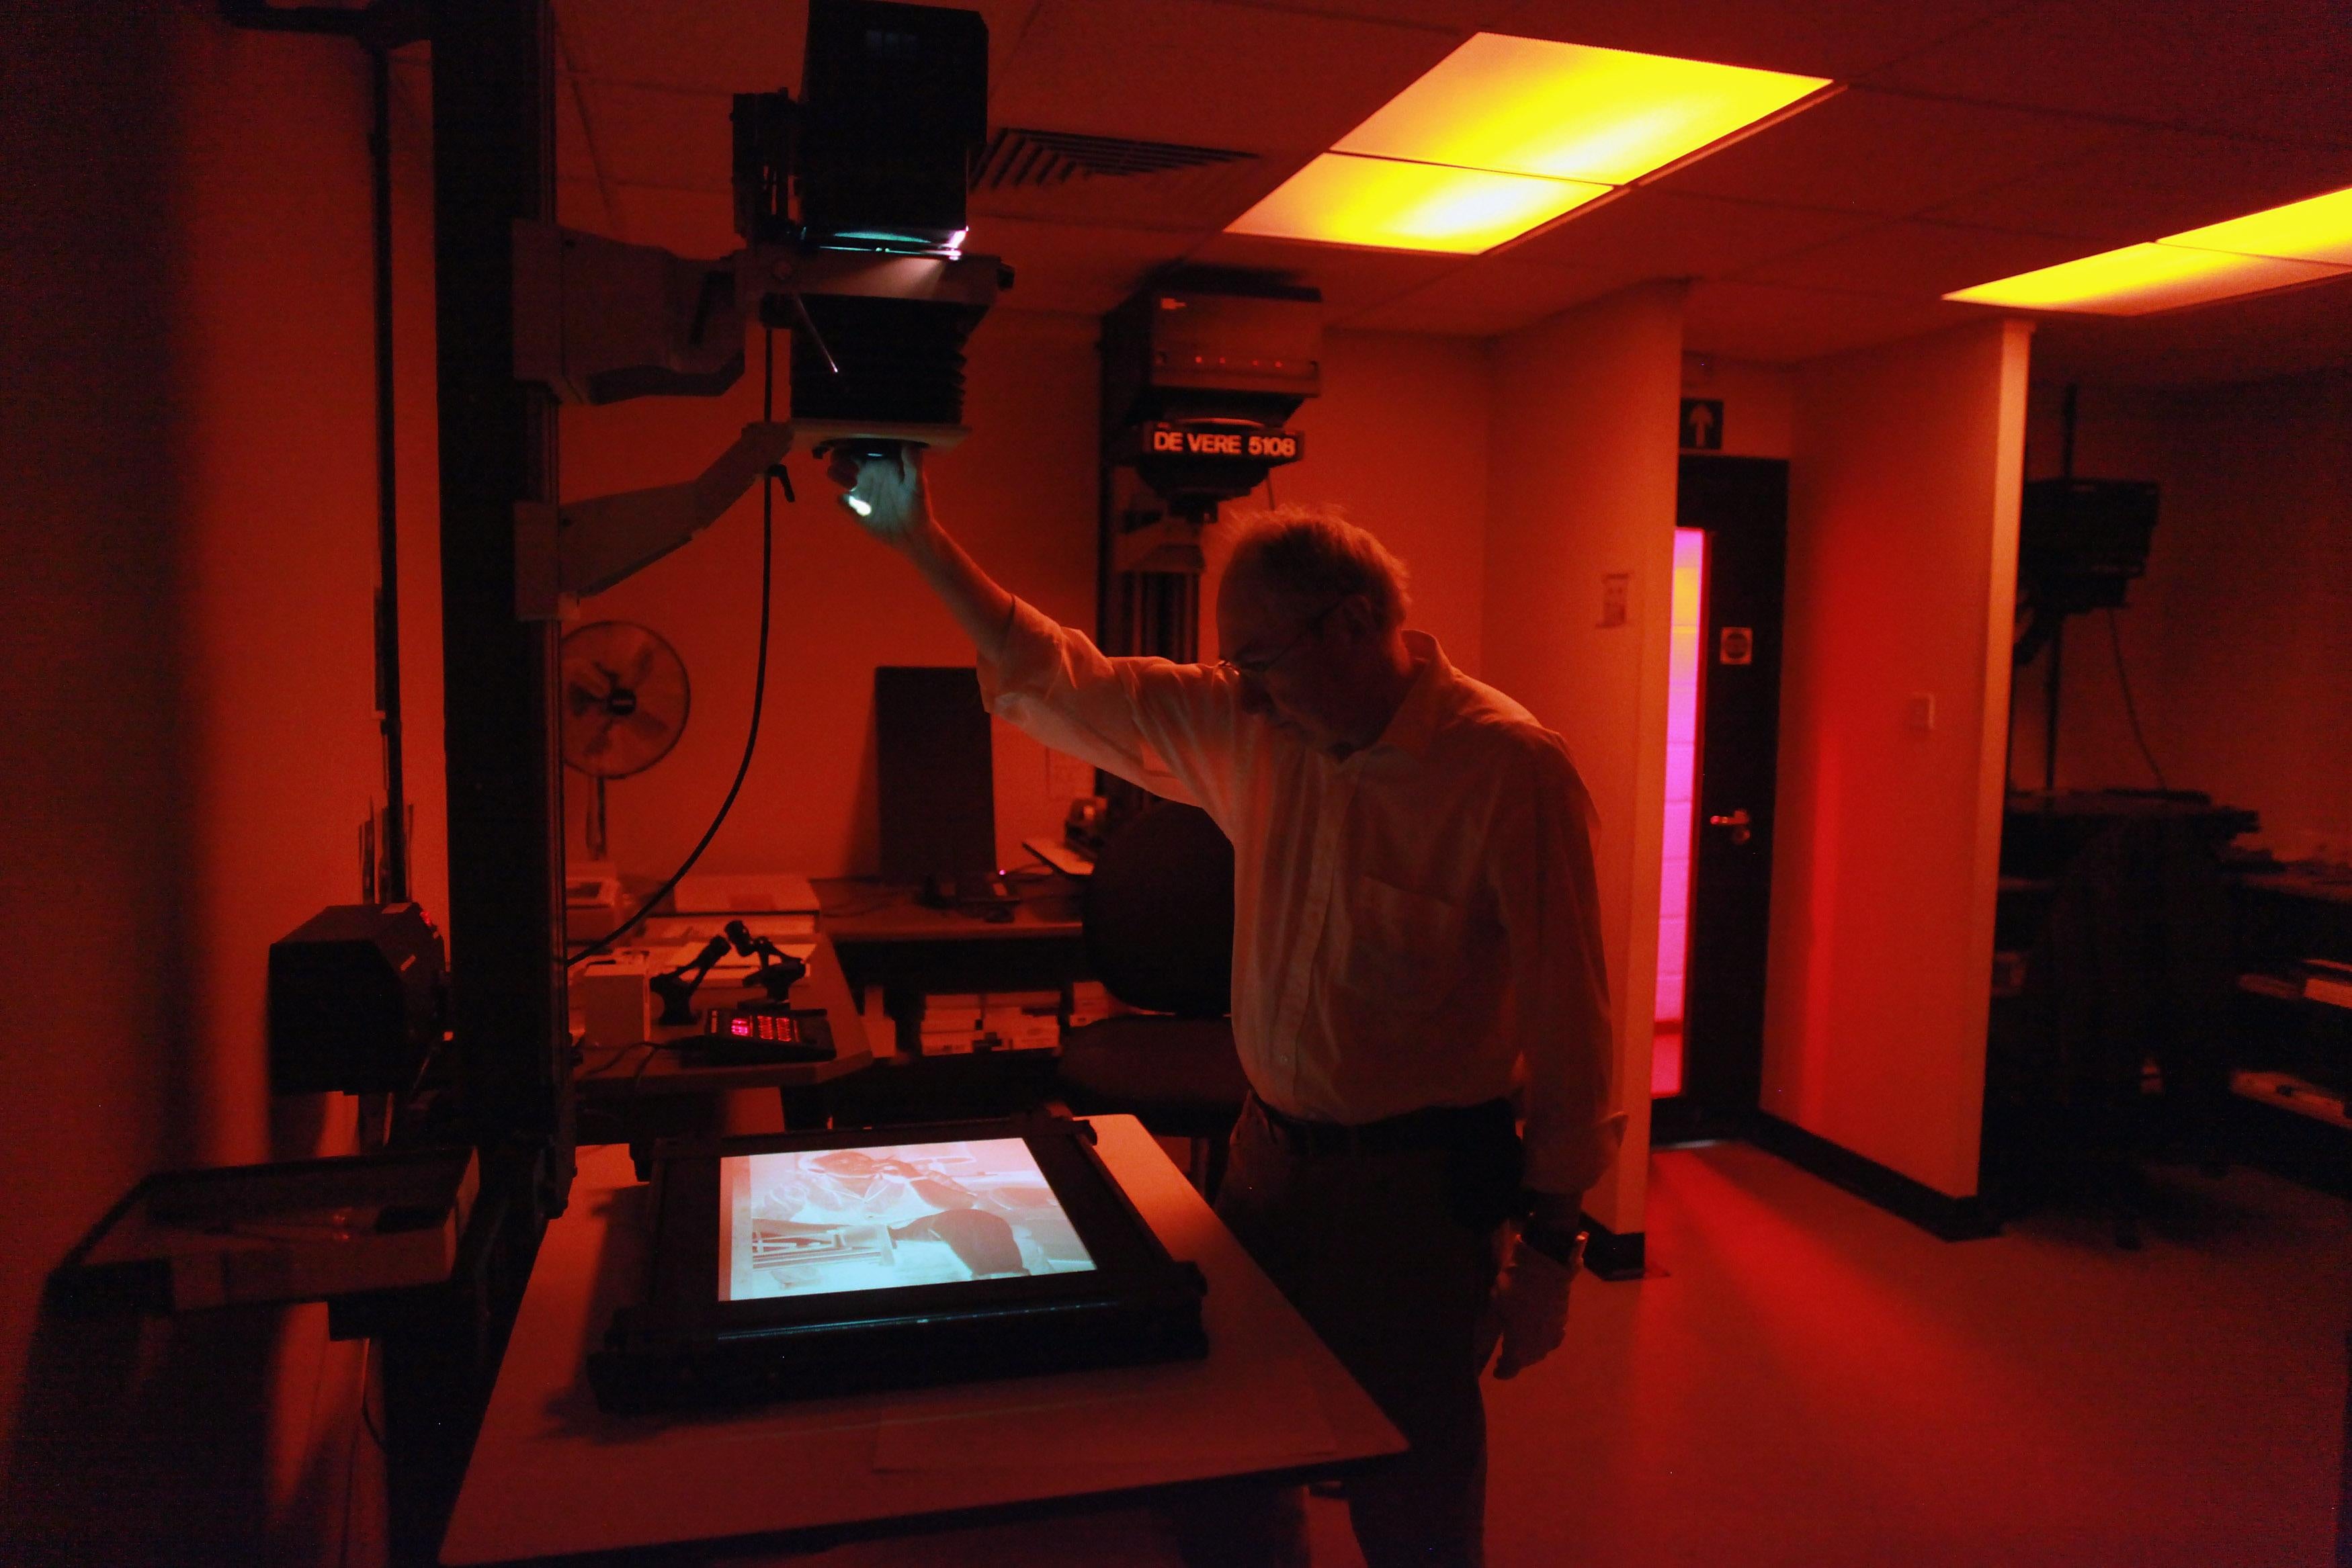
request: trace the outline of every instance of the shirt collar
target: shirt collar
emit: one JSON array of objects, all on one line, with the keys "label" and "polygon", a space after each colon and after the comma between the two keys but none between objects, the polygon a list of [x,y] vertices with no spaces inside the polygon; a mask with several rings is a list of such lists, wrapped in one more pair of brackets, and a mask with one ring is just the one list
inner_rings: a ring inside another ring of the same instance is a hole
[{"label": "shirt collar", "polygon": [[1393,747],[1418,758],[1424,754],[1442,719],[1444,693],[1457,676],[1434,638],[1426,633],[1409,630],[1402,633],[1408,649],[1415,658],[1417,668],[1406,695],[1371,749]]}]

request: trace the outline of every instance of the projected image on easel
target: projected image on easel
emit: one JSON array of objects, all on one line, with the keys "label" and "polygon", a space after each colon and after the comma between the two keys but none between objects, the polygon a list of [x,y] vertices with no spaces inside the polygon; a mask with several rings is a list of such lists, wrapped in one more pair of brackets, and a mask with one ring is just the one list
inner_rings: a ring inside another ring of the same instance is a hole
[{"label": "projected image on easel", "polygon": [[1026,1144],[1020,1137],[740,1155],[722,1158],[719,1300],[735,1301],[1091,1270],[1095,1263]]}]

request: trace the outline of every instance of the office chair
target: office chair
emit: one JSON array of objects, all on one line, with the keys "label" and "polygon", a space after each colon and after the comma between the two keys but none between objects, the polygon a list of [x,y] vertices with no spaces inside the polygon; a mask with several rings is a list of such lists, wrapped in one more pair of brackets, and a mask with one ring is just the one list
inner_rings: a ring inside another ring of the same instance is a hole
[{"label": "office chair", "polygon": [[2041,1155],[2046,1179],[2086,1187],[2105,1207],[2118,1247],[2137,1248],[2148,1190],[2138,1166],[2147,1159],[2187,1159],[2220,1174],[2219,1114],[2229,1088],[2223,1029],[2233,978],[2228,896],[2217,860],[2189,823],[2177,820],[2133,820],[2105,829],[2064,868],[2028,972],[2027,989],[2041,1052]]},{"label": "office chair", "polygon": [[1083,941],[1091,972],[1119,1002],[1148,1012],[1113,1016],[1073,1030],[1066,1040],[1057,1078],[1060,1094],[1076,1115],[1133,1113],[1155,1134],[1190,1139],[1193,1185],[1212,1197],[1223,1173],[1227,1141],[1249,1088],[1238,1060],[1229,1019],[1234,862],[1231,843],[1208,815],[1195,808],[1161,802],[1116,830],[1103,846],[1082,897]]}]

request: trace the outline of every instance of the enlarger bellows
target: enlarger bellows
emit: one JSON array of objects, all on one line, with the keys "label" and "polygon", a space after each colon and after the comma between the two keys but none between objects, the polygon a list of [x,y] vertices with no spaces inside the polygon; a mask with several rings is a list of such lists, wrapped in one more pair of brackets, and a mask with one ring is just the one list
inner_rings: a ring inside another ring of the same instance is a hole
[{"label": "enlarger bellows", "polygon": [[793,335],[790,358],[791,410],[794,420],[953,425],[962,423],[966,341],[982,314],[964,304],[847,295],[809,296],[798,301],[807,319]]}]

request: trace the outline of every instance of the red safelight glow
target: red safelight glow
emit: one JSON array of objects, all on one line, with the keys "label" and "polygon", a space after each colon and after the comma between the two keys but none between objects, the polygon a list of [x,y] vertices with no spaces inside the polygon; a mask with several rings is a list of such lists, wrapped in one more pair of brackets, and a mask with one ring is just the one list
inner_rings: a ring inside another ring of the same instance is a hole
[{"label": "red safelight glow", "polygon": [[1699,654],[1707,555],[1705,530],[1677,528],[1670,608],[1669,700],[1652,1087],[1654,1096],[1681,1092],[1694,826],[1698,777],[1701,674]]}]

